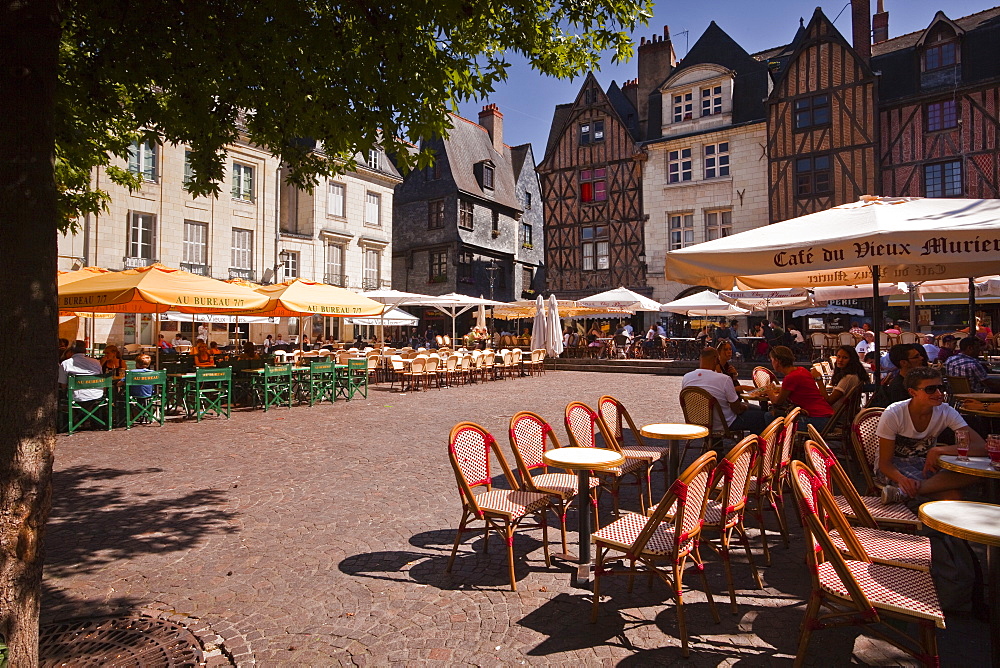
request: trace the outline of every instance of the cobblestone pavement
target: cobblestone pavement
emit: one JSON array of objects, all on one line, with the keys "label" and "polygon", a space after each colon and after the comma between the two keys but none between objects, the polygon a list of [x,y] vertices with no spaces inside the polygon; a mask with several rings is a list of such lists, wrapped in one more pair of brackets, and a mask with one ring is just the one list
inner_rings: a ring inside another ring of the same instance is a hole
[{"label": "cobblestone pavement", "polygon": [[[673,606],[661,584],[649,589],[641,579],[629,595],[622,577],[608,580],[599,623],[591,625],[589,592],[572,587],[568,564],[544,567],[539,530],[519,532],[515,545],[518,592],[508,591],[505,552],[495,538],[489,554],[482,554],[482,536],[464,541],[452,574],[443,572],[460,513],[456,483],[445,452],[450,427],[470,419],[488,427],[508,453],[506,430],[510,415],[527,408],[550,420],[563,438],[562,411],[568,400],[594,403],[601,394],[617,395],[640,423],[682,420],[676,397],[681,378],[631,374],[551,372],[544,376],[404,394],[373,386],[367,400],[267,411],[237,411],[232,418],[61,436],[57,448],[54,507],[49,532],[42,621],[154,608],[209,625],[241,665],[376,665],[430,662],[487,665],[650,665],[771,665],[792,660],[808,585],[800,531],[790,509],[792,548],[773,548],[773,565],[761,569],[766,589],[756,590],[742,558],[733,558],[740,614],[730,615],[718,558],[706,553],[707,570],[723,621],[714,624],[695,576],[686,608],[692,645],[691,660],[682,661]],[[896,649],[846,628],[814,634],[809,656],[814,665],[904,663]],[[939,634],[946,664],[984,665],[985,628],[976,622],[949,619],[949,629]],[[637,506],[634,488],[622,493],[625,508]],[[654,495],[662,494],[662,476],[653,476]],[[558,531],[550,526],[550,540],[558,542]]]}]

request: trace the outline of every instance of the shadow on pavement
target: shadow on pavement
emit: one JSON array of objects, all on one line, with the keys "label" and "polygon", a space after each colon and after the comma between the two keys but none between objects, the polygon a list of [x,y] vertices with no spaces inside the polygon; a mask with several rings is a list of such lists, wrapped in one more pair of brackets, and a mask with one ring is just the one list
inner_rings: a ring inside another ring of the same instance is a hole
[{"label": "shadow on pavement", "polygon": [[[133,470],[76,466],[53,474],[54,497],[51,518],[47,526],[47,543],[49,554],[46,564],[46,575],[56,577],[97,571],[107,565],[139,555],[181,551],[195,547],[206,535],[234,532],[230,522],[235,516],[234,512],[218,507],[228,502],[223,492],[215,489],[201,489],[167,497],[151,480],[146,493],[134,477],[160,473],[162,469],[152,468]],[[109,485],[108,481],[120,481],[120,486]]]}]

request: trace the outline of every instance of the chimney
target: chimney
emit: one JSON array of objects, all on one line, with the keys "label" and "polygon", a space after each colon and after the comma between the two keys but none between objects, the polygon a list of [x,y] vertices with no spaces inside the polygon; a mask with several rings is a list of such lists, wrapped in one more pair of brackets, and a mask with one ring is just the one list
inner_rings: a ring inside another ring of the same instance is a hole
[{"label": "chimney", "polygon": [[503,154],[503,116],[496,104],[489,104],[484,106],[479,115],[479,124],[487,130],[494,148],[499,154]]},{"label": "chimney", "polygon": [[884,0],[878,0],[877,11],[873,17],[872,21],[873,31],[873,43],[877,44],[889,40],[888,13],[884,9]]},{"label": "chimney", "polygon": [[868,64],[871,58],[872,28],[870,5],[869,0],[851,0],[852,12],[853,42],[853,47],[859,56]]},{"label": "chimney", "polygon": [[654,91],[670,74],[676,64],[676,56],[673,48],[668,26],[663,26],[663,37],[652,36],[649,41],[642,37],[638,51],[638,76],[636,94],[640,137],[651,138],[660,136],[661,118],[649,119],[649,97]]},{"label": "chimney", "polygon": [[625,81],[621,88],[622,92],[637,110],[638,108],[637,99],[636,95],[637,95],[638,80],[636,79]]}]

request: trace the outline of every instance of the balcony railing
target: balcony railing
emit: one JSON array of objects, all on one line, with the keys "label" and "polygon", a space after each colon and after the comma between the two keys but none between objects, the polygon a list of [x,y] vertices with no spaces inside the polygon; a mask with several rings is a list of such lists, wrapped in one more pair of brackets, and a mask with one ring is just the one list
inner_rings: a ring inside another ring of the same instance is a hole
[{"label": "balcony railing", "polygon": [[186,263],[182,262],[179,267],[183,270],[196,275],[209,277],[211,274],[211,270],[209,266],[204,264]]},{"label": "balcony railing", "polygon": [[333,275],[327,274],[325,277],[324,282],[330,285],[341,287],[347,287],[348,283],[346,276],[342,275]]},{"label": "balcony railing", "polygon": [[379,279],[366,278],[362,280],[362,289],[366,291],[373,290],[379,290],[381,283]]},{"label": "balcony railing", "polygon": [[253,269],[235,268],[230,267],[229,270],[229,275],[230,279],[240,279],[250,281],[255,281],[255,273]]},{"label": "balcony railing", "polygon": [[148,266],[149,266],[159,261],[154,258],[130,257],[123,257],[123,265],[124,269],[131,269]]}]

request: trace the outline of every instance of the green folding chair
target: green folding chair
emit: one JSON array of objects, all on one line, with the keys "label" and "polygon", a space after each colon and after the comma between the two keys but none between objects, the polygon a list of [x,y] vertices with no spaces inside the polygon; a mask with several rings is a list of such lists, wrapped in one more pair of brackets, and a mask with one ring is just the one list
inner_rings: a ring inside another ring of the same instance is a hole
[{"label": "green folding chair", "polygon": [[219,369],[215,368],[199,368],[195,370],[196,378],[192,381],[188,381],[188,386],[185,398],[185,405],[189,416],[193,414],[199,422],[205,416],[212,412],[219,416],[224,415],[229,418],[231,413],[230,400],[232,393],[232,370],[228,368]]},{"label": "green folding chair", "polygon": [[290,409],[292,405],[292,376],[291,365],[265,366],[262,379],[263,393],[263,405],[265,413],[271,406],[287,405]]},{"label": "green folding chair", "polygon": [[334,364],[328,361],[320,362],[314,361],[310,363],[309,378],[309,405],[312,406],[317,402],[328,400],[335,403],[336,397],[336,382]]},{"label": "green folding chair", "polygon": [[[151,422],[157,422],[162,426],[164,422],[166,385],[167,376],[166,371],[140,370],[139,371],[131,370],[126,373],[125,380],[125,397],[126,429],[130,429],[135,423],[147,420]],[[149,397],[133,397],[132,388],[140,386],[153,386],[153,394]]]},{"label": "green folding chair", "polygon": [[[68,419],[67,428],[68,434],[72,434],[79,430],[88,420],[92,420],[107,430],[111,430],[113,426],[112,415],[112,398],[113,378],[109,376],[93,375],[84,375],[74,376],[67,376],[67,413]],[[78,390],[93,390],[98,389],[103,390],[103,397],[94,403],[89,400],[86,404],[76,401],[74,393]],[[106,409],[106,418],[98,414]]]},{"label": "green folding chair", "polygon": [[347,379],[347,384],[348,400],[351,400],[356,393],[362,393],[363,397],[367,399],[368,381],[367,359],[353,359],[348,360]]}]

